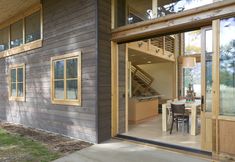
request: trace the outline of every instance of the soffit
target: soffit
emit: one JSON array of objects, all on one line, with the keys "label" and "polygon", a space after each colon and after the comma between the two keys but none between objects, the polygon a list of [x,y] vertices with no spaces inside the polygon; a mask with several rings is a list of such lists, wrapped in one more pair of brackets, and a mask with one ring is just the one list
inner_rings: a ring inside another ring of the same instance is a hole
[{"label": "soffit", "polygon": [[40,0],[0,0],[0,24],[6,21],[17,14],[26,10],[31,6],[35,4],[40,3]]}]

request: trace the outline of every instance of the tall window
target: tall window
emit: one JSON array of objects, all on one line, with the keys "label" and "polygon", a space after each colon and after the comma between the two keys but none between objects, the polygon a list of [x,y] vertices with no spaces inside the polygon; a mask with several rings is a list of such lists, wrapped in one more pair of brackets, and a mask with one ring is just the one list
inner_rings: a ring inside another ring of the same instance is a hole
[{"label": "tall window", "polygon": [[42,39],[41,32],[42,34],[42,27],[41,20],[42,22],[41,13],[42,12],[40,9],[36,9],[34,13],[15,22],[8,25],[7,27],[0,29],[0,52],[26,44],[32,42],[36,41],[34,42],[37,44],[36,45],[30,48],[19,48],[19,50],[11,51],[10,53],[14,52],[18,53],[26,51],[30,49],[36,48],[41,46],[39,42],[36,42],[38,40]]},{"label": "tall window", "polygon": [[9,31],[9,27],[7,27],[5,28],[0,30],[0,52],[5,50],[9,49],[9,33],[8,35]]},{"label": "tall window", "polygon": [[41,38],[41,28],[40,11],[37,11],[37,12],[25,18],[25,43],[27,43],[37,40]]},{"label": "tall window", "polygon": [[23,101],[25,100],[25,65],[17,65],[15,66],[11,66],[10,69],[10,86],[9,85],[10,89],[9,92],[10,96],[10,100],[14,100]]},{"label": "tall window", "polygon": [[225,115],[235,115],[235,99],[234,101],[235,95],[235,33],[235,17],[232,18],[224,19],[220,21],[220,114]]},{"label": "tall window", "polygon": [[19,21],[15,23],[10,26],[10,30],[11,42],[10,40],[11,44],[10,42],[11,48],[13,48],[19,46],[23,44],[23,20],[19,20]]},{"label": "tall window", "polygon": [[80,105],[81,105],[81,54],[80,52],[76,52],[74,53],[69,54],[62,56],[57,56],[52,58],[52,87],[52,102],[56,104]]},{"label": "tall window", "polygon": [[[191,84],[193,89],[196,94],[196,97],[201,97],[201,64],[198,60],[197,63],[195,67],[191,68],[187,68],[183,69],[183,73],[184,95],[186,96],[189,86],[189,84]],[[201,31],[199,30],[194,30],[196,31],[185,32],[184,35],[184,55],[187,56],[189,56],[188,55],[197,57],[200,56],[201,52]]]}]

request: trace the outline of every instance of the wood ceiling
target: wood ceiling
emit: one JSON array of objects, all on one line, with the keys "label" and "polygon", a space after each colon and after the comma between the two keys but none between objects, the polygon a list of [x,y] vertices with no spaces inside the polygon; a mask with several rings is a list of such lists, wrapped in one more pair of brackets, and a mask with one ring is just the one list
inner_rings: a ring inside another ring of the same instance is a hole
[{"label": "wood ceiling", "polygon": [[40,3],[40,0],[0,0],[0,24],[12,17],[21,12],[26,10],[27,9],[31,6],[37,3]]},{"label": "wood ceiling", "polygon": [[159,58],[160,57],[153,56],[149,54],[147,54],[143,52],[138,51],[131,49],[129,49],[128,52],[128,60],[132,62],[133,65],[137,65],[150,64],[158,63],[169,62],[169,61]]}]

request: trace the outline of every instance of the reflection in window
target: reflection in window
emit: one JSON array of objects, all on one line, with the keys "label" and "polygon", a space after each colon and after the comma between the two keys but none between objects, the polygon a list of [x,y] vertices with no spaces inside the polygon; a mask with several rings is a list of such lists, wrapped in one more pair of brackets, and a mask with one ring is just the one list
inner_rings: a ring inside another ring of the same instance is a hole
[{"label": "reflection in window", "polygon": [[211,112],[212,110],[212,30],[206,30],[206,40],[205,44],[206,44],[205,58],[205,62],[206,68],[205,66],[206,74],[205,81],[207,82],[205,83],[206,89],[206,110],[207,112]]},{"label": "reflection in window", "polygon": [[40,11],[37,12],[25,18],[25,42],[27,43],[40,39],[41,35],[41,31],[40,27],[41,29],[40,18]]},{"label": "reflection in window", "polygon": [[213,2],[213,0],[171,0],[171,3],[170,1],[160,0],[157,10],[158,12],[157,17],[161,17],[170,14],[172,14],[180,12],[191,9],[205,5],[209,4]]},{"label": "reflection in window", "polygon": [[24,65],[19,65],[21,66],[17,66],[10,68],[10,99],[15,100],[22,100],[20,101],[24,100],[25,96],[24,97],[25,86],[24,88],[25,80],[24,75],[25,77],[24,70]]},{"label": "reflection in window", "polygon": [[184,55],[188,55],[199,54],[201,53],[201,32],[200,30],[197,30],[193,31],[184,33],[184,43],[185,51]]},{"label": "reflection in window", "polygon": [[5,28],[0,30],[0,52],[5,50],[9,49],[9,33],[8,35],[9,31],[9,27],[7,27]]},{"label": "reflection in window", "polygon": [[197,63],[195,67],[193,68],[186,68],[182,71],[185,73],[183,73],[184,95],[186,96],[189,86],[189,84],[191,84],[194,86],[192,87],[195,93],[196,93],[196,97],[201,97],[201,63]]},{"label": "reflection in window", "polygon": [[80,58],[76,52],[76,57],[66,57],[61,59],[61,57],[58,61],[56,58],[52,58],[53,64],[53,75],[54,77],[52,81],[53,85],[53,91],[54,93],[52,97],[53,97],[53,103],[66,104],[75,104],[79,105],[80,103],[80,96],[79,92],[80,92],[79,86],[81,81],[80,79],[81,79],[80,75],[81,71],[79,64],[79,60]]},{"label": "reflection in window", "polygon": [[19,21],[15,23],[10,26],[10,30],[11,34],[9,35],[11,35],[11,39],[10,44],[12,49],[13,48],[19,46],[23,44],[23,20],[19,20]]},{"label": "reflection in window", "polygon": [[234,101],[235,95],[235,19],[234,17],[232,18],[224,19],[220,21],[220,113],[224,115],[235,115],[235,99]]}]

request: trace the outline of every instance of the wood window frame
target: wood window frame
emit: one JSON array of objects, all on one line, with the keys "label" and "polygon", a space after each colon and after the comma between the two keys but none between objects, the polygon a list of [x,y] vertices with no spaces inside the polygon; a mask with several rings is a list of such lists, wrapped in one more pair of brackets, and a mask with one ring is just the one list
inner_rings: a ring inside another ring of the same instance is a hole
[{"label": "wood window frame", "polygon": [[[8,91],[9,96],[9,100],[12,101],[26,101],[26,81],[25,68],[25,64],[18,64],[16,65],[10,65],[9,68],[9,75],[8,73],[9,77],[8,81],[9,83],[9,93]],[[17,73],[18,69],[21,69],[19,68],[23,68],[23,96],[17,96],[19,94],[17,93],[18,89],[17,87],[18,85],[18,78]],[[14,69],[16,69],[16,96],[14,96],[13,97],[11,93],[12,88],[11,73],[11,71]]]},{"label": "wood window frame", "polygon": [[[52,104],[69,105],[77,106],[81,106],[81,51],[77,51],[79,52],[75,52],[63,55],[56,56],[51,58],[51,100]],[[74,58],[77,58],[77,78],[77,85],[78,89],[77,90],[78,98],[77,100],[65,99],[67,98],[66,89],[67,89],[66,82],[67,78],[66,73],[66,60],[69,60]],[[55,83],[54,72],[55,72],[54,67],[54,63],[58,61],[62,61],[63,60],[65,62],[64,67],[64,80],[63,78],[64,84],[64,99],[56,99],[55,96],[55,86],[54,81]]]},{"label": "wood window frame", "polygon": [[[0,52],[0,58],[3,58],[18,54],[24,52],[38,48],[42,47],[43,41],[43,17],[42,4],[36,4],[27,9],[25,12],[22,12],[13,17],[6,21],[1,24],[0,25],[0,29],[2,29],[6,27],[9,27],[9,31],[8,35],[9,39],[9,49],[4,51]],[[41,38],[28,43],[25,43],[25,18],[37,12],[40,11],[40,35]],[[20,20],[23,20],[23,37],[22,35],[23,40],[23,44],[19,46],[12,48],[10,48],[11,34],[10,26]]]}]

